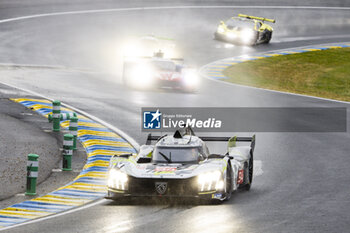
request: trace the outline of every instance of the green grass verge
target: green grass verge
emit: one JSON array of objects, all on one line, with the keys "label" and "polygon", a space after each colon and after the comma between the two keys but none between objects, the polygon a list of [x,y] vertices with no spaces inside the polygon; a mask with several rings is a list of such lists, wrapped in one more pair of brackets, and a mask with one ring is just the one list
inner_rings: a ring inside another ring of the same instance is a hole
[{"label": "green grass verge", "polygon": [[225,76],[230,77],[224,81],[240,84],[268,89],[315,96],[340,100],[346,101],[350,101],[350,48],[340,48],[338,49],[331,49],[319,51],[315,51],[289,55],[277,56],[240,63],[227,68],[223,72]]}]

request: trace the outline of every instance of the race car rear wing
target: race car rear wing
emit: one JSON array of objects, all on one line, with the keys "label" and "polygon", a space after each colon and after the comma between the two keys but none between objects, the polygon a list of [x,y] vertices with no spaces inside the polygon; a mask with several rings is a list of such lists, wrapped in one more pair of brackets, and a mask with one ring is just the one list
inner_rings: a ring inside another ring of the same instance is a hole
[{"label": "race car rear wing", "polygon": [[[123,58],[124,59],[136,60],[140,60],[144,59],[145,60],[149,59],[156,58],[155,56],[132,56],[124,55]],[[184,58],[165,58],[167,59],[178,62],[184,62]]]},{"label": "race car rear wing", "polygon": [[[221,142],[227,142],[233,137],[221,137],[203,136],[199,136],[200,139],[204,141],[209,141],[216,142],[214,141]],[[252,137],[235,137],[235,141],[238,142],[251,142],[251,144],[250,146],[252,150],[253,153],[254,151],[256,139],[254,138],[257,136],[253,135]],[[150,133],[147,138],[146,145],[150,145],[151,143],[151,141],[157,141],[166,136],[167,135],[159,136],[154,136]]]},{"label": "race car rear wing", "polygon": [[[235,137],[235,141],[238,142],[251,142],[251,145],[250,145],[252,152],[254,152],[256,139],[255,140],[255,135],[251,136],[253,137]],[[198,137],[204,141],[216,141],[223,142],[227,142],[233,137],[215,137],[207,136],[209,137],[202,136],[204,137]]]},{"label": "race car rear wing", "polygon": [[250,16],[243,14],[238,14],[238,18],[239,17],[250,19],[254,19],[258,20],[265,21],[273,23],[275,23],[275,20],[273,19],[264,18],[260,17]]}]

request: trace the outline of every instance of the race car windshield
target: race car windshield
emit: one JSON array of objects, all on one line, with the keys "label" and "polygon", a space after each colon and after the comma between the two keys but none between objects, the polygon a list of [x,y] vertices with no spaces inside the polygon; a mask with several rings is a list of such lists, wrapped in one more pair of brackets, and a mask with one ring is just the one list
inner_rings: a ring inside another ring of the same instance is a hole
[{"label": "race car windshield", "polygon": [[235,19],[229,19],[226,23],[227,26],[230,27],[235,28],[233,27],[242,28],[250,28],[254,26],[253,22],[249,20]]},{"label": "race car windshield", "polygon": [[174,62],[170,61],[160,61],[154,60],[156,61],[152,61],[152,65],[158,69],[163,70],[171,71],[175,71],[176,70],[176,66]]},{"label": "race car windshield", "polygon": [[194,163],[198,162],[199,156],[199,152],[197,147],[187,147],[183,148],[179,147],[156,147],[153,153],[152,158],[153,162],[162,163]]}]

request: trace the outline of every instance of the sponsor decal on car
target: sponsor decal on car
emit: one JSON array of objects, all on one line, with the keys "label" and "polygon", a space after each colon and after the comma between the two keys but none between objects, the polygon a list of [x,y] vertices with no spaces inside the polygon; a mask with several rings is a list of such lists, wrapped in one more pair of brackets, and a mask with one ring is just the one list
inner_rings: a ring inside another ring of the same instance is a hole
[{"label": "sponsor decal on car", "polygon": [[212,194],[212,198],[215,199],[221,199],[222,198],[222,194],[220,193],[214,193],[216,194]]},{"label": "sponsor decal on car", "polygon": [[174,81],[180,79],[181,77],[178,73],[170,72],[163,72],[161,73],[160,74],[160,78],[161,80]]},{"label": "sponsor decal on car", "polygon": [[155,172],[172,172],[176,171],[177,168],[175,167],[156,167],[155,170]]},{"label": "sponsor decal on car", "polygon": [[243,184],[244,176],[244,170],[242,169],[243,170],[239,170],[238,173],[237,184]]}]

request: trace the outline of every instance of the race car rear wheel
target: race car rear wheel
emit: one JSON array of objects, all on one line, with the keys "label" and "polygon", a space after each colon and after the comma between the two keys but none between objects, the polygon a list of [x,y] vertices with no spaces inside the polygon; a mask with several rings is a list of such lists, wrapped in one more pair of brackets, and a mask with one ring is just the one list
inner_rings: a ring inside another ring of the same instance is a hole
[{"label": "race car rear wheel", "polygon": [[253,154],[251,151],[250,156],[249,163],[247,165],[247,173],[246,171],[247,176],[246,185],[245,184],[244,189],[248,191],[250,190],[253,178]]},{"label": "race car rear wheel", "polygon": [[269,31],[268,33],[267,31],[265,43],[268,44],[270,41],[272,37],[272,31]]}]

